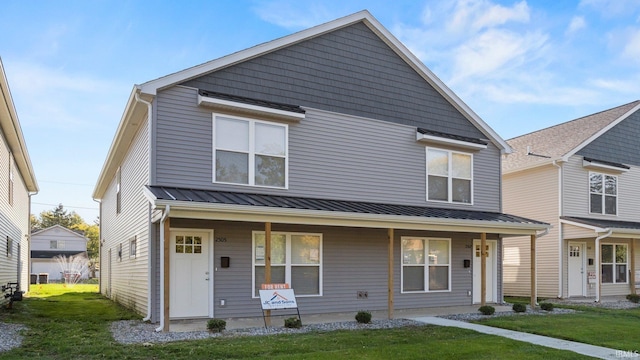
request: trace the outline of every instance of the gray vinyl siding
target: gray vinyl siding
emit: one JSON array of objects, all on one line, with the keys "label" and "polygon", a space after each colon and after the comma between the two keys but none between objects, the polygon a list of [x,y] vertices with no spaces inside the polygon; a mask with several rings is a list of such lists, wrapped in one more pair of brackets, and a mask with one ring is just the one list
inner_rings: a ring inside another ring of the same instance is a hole
[{"label": "gray vinyl siding", "polygon": [[[538,296],[551,297],[557,297],[559,289],[558,279],[559,255],[558,182],[558,168],[550,165],[525,171],[503,175],[503,208],[506,213],[517,215],[549,223],[553,226],[547,235],[536,239],[537,292]],[[524,237],[510,237],[503,240],[505,261],[503,265],[505,274],[504,279],[505,296],[530,296],[530,253],[531,243],[530,236]]]},{"label": "gray vinyl siding", "polygon": [[186,82],[181,85],[240,96],[313,108],[382,120],[476,138],[485,136],[457,110],[363,23],[358,23],[272,52],[231,66]]},{"label": "gray vinyl siding", "polygon": [[[323,296],[298,296],[297,300],[302,314],[357,311],[362,309],[373,310],[387,310],[388,248],[387,229],[362,229],[335,227],[274,224],[271,231],[321,233],[323,239],[322,260]],[[472,242],[479,234],[436,233],[396,230],[394,240],[394,309],[401,309],[446,306],[471,305],[473,298],[466,293],[472,289],[472,272],[463,266],[463,259],[472,259]],[[208,221],[171,218],[171,228],[189,228],[213,230],[215,238],[224,238],[226,242],[214,242],[214,295],[214,317],[224,318],[261,316],[259,299],[252,297],[252,231],[264,231],[264,224],[253,223]],[[452,283],[452,291],[401,294],[401,240],[403,236],[427,236],[452,239],[452,256],[450,260]],[[220,259],[223,255],[230,257],[231,267],[224,269],[220,267]],[[368,291],[368,299],[357,299],[357,291]],[[227,306],[219,307],[220,299],[225,299]],[[153,307],[159,308],[159,299]],[[499,284],[498,295],[502,291]],[[503,275],[499,272],[498,279]]]},{"label": "gray vinyl siding", "polygon": [[[29,282],[29,246],[28,242],[29,228],[29,205],[30,199],[22,176],[12,156],[4,134],[0,132],[0,252],[0,284],[5,284],[9,282],[19,282],[22,290],[27,290]],[[9,202],[9,168],[13,169],[14,181],[13,206]],[[12,255],[7,257],[7,236],[12,240]],[[0,296],[0,303],[6,302],[5,296]]]},{"label": "gray vinyl siding", "polygon": [[596,159],[629,165],[640,166],[640,153],[638,150],[640,135],[640,111],[637,111],[603,134],[576,153],[579,155]]},{"label": "gray vinyl siding", "polygon": [[[101,292],[112,299],[132,309],[141,314],[145,314],[147,310],[148,282],[148,254],[150,217],[148,200],[143,196],[143,186],[148,183],[149,169],[148,125],[146,121],[141,121],[140,128],[134,138],[121,165],[121,188],[122,200],[121,213],[116,215],[116,178],[112,179],[104,196],[101,203],[101,223],[102,227],[101,234],[104,243],[101,249],[101,270],[102,281]],[[137,248],[137,255],[134,259],[130,257],[129,240],[136,236]],[[122,258],[118,259],[118,244],[122,244]],[[111,261],[109,261],[109,250],[111,250]]]},{"label": "gray vinyl siding", "polygon": [[636,166],[632,166],[628,172],[621,173],[596,170],[591,170],[592,171],[615,175],[618,177],[618,215],[613,215],[593,214],[589,212],[589,169],[582,167],[582,156],[572,156],[565,165],[564,190],[563,194],[565,210],[564,216],[586,217],[612,220],[629,221],[637,222],[640,211],[640,193],[638,190],[638,184],[640,184],[640,167]]},{"label": "gray vinyl siding", "polygon": [[312,109],[307,109],[306,118],[298,123],[289,123],[289,189],[278,189],[222,184],[213,184],[212,115],[211,109],[196,106],[197,89],[183,87],[173,87],[159,93],[157,99],[158,114],[156,136],[156,173],[154,177],[157,185],[187,187],[207,189],[360,201],[378,202],[422,206],[447,207],[473,210],[500,211],[500,152],[492,143],[484,150],[473,152],[474,172],[474,205],[451,204],[426,201],[426,145],[415,140],[416,128],[412,126]]}]

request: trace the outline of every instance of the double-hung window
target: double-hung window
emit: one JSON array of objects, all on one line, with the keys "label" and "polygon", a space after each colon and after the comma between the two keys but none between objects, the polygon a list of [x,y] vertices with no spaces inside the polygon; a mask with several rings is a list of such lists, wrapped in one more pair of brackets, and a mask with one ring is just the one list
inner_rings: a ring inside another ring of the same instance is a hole
[{"label": "double-hung window", "polygon": [[[322,235],[306,233],[289,233],[271,232],[271,283],[288,283],[295,291],[296,295],[322,295]],[[253,237],[254,297],[259,295],[258,291],[265,282],[265,233],[255,231]]]},{"label": "double-hung window", "polygon": [[214,142],[214,182],[282,188],[286,188],[288,183],[287,174],[288,125],[282,124],[213,114]]},{"label": "double-hung window", "polygon": [[589,172],[590,198],[590,213],[600,214],[615,215],[617,214],[617,176],[593,172]]},{"label": "double-hung window", "polygon": [[601,267],[602,283],[608,283],[612,284],[621,283],[627,283],[627,263],[628,259],[627,252],[627,244],[601,244]]},{"label": "double-hung window", "polygon": [[432,148],[426,148],[427,170],[427,201],[440,201],[452,203],[461,203],[472,204],[473,180],[473,173],[472,154]]},{"label": "double-hung window", "polygon": [[402,237],[402,292],[450,291],[450,239],[432,238],[424,238]]}]

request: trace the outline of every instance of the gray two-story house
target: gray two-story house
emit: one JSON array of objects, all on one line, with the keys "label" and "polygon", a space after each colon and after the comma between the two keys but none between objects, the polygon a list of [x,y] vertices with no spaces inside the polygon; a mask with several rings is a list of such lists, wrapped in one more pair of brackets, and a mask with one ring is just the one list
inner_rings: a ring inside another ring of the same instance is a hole
[{"label": "gray two-story house", "polygon": [[133,89],[93,194],[101,203],[101,292],[143,314],[166,330],[170,319],[261,316],[258,292],[262,284],[287,284],[294,289],[302,313],[320,313],[368,310],[393,310],[502,301],[501,238],[516,235],[534,236],[548,228],[547,224],[501,213],[501,155],[510,151],[510,147],[366,10],[139,85]]},{"label": "gray two-story house", "polygon": [[[640,240],[640,100],[517,137],[507,141],[514,150],[503,163],[503,191],[505,211],[542,220],[554,226],[550,232],[537,240],[537,293],[544,297],[592,297],[599,302],[601,296],[620,296],[635,292],[640,280],[638,247]],[[504,292],[508,295],[528,296],[530,292],[527,282],[531,274],[528,239],[515,237],[504,243]]]},{"label": "gray two-story house", "polygon": [[[38,186],[24,138],[15,106],[11,94],[2,62],[0,59],[0,165],[1,169],[0,174],[0,285],[6,285],[10,283],[18,283],[22,290],[27,290],[29,282],[29,247],[31,195],[37,193]],[[0,292],[0,303],[4,303],[7,299]]]}]

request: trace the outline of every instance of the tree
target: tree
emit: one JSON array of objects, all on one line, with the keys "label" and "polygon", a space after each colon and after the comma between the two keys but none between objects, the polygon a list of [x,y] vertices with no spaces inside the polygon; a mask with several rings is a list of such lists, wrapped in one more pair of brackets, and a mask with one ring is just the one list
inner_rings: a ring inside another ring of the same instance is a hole
[{"label": "tree", "polygon": [[77,213],[73,211],[69,214],[64,208],[62,204],[59,204],[55,209],[41,212],[38,219],[36,220],[34,228],[43,229],[56,225],[59,225],[71,229],[76,226],[85,222]]}]

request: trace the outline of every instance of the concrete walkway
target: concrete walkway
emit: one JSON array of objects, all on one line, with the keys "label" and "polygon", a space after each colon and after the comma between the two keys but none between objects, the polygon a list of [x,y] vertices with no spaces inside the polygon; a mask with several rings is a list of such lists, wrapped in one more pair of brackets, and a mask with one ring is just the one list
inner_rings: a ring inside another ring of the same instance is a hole
[{"label": "concrete walkway", "polygon": [[570,341],[532,334],[503,329],[499,328],[436,317],[426,316],[428,317],[413,317],[409,319],[429,324],[440,326],[456,327],[476,331],[481,333],[499,336],[552,348],[571,351],[584,355],[602,359],[619,359],[625,357],[634,357],[639,355],[631,354],[612,349]]}]

